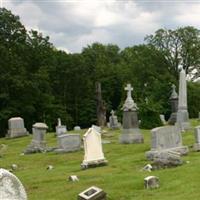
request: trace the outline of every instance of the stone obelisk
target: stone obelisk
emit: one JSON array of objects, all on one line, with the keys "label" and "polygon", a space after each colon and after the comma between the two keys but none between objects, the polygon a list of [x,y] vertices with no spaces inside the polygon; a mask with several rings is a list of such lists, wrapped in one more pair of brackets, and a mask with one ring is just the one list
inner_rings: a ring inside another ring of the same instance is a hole
[{"label": "stone obelisk", "polygon": [[187,106],[187,86],[185,70],[182,68],[181,72],[180,70],[179,85],[179,94],[178,105],[177,120],[177,124],[181,129],[183,131],[190,128],[189,117]]},{"label": "stone obelisk", "polygon": [[140,131],[139,126],[138,118],[137,113],[138,108],[137,107],[136,103],[134,102],[132,98],[131,93],[133,89],[131,86],[131,84],[127,84],[127,88],[126,86],[125,89],[127,92],[127,97],[123,106],[123,127],[122,132],[119,139],[120,143],[143,143],[143,136]]}]

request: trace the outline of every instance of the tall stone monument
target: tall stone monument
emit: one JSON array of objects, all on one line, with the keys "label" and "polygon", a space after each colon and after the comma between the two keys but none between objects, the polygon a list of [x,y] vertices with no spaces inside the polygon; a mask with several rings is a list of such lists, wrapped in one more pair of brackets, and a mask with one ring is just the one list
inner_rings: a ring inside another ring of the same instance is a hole
[{"label": "tall stone monument", "polygon": [[177,117],[178,105],[178,95],[176,91],[176,87],[173,83],[172,88],[172,92],[170,98],[171,110],[171,114],[169,119],[168,122],[170,125],[174,125],[176,122]]},{"label": "tall stone monument", "polygon": [[61,120],[62,119],[58,118],[58,125],[56,127],[56,135],[59,136],[66,133],[67,131],[67,130],[66,126],[61,124]]},{"label": "tall stone monument", "polygon": [[8,132],[6,136],[8,138],[12,138],[24,136],[28,135],[28,133],[25,127],[24,126],[24,122],[23,118],[19,117],[12,117],[14,118],[10,118],[8,121]]},{"label": "tall stone monument", "polygon": [[109,117],[109,126],[111,129],[115,129],[119,128],[119,125],[117,117],[115,114],[114,110],[111,110],[110,114],[112,115]]},{"label": "tall stone monument", "polygon": [[131,86],[131,84],[126,84],[128,85],[124,88],[127,92],[127,97],[123,106],[123,129],[119,139],[120,143],[143,143],[143,136],[140,131],[139,128],[139,124],[138,120],[137,111],[138,109],[136,104],[132,98],[131,93],[133,89]]},{"label": "tall stone monument", "polygon": [[96,84],[96,92],[97,108],[97,125],[101,127],[104,127],[106,124],[106,108],[105,101],[102,99],[101,84],[102,83],[98,82]]},{"label": "tall stone monument", "polygon": [[187,106],[187,88],[186,77],[185,70],[182,68],[181,72],[180,70],[179,85],[179,92],[178,105],[177,120],[177,124],[181,129],[182,131],[190,128],[189,117]]}]

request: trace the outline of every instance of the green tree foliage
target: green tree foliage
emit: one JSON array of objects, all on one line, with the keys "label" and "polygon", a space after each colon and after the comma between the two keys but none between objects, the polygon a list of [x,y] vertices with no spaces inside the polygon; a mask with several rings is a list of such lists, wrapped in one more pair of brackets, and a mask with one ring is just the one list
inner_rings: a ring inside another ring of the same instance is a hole
[{"label": "green tree foliage", "polygon": [[186,71],[187,74],[189,74],[195,79],[199,76],[200,72],[200,56],[199,58],[200,52],[200,30],[190,26],[188,26],[183,28],[179,28],[175,30],[167,29],[160,29],[155,32],[155,34],[146,37],[146,41],[150,44],[154,46],[162,52],[166,59],[170,68],[171,72],[178,78],[178,76],[179,66],[183,66],[183,67]]},{"label": "green tree foliage", "polygon": [[[130,47],[120,50],[118,46],[112,44],[104,45],[99,43],[95,43],[84,48],[81,53],[69,54],[63,51],[58,51],[49,41],[49,37],[45,37],[39,32],[32,30],[28,33],[23,25],[22,25],[18,16],[14,16],[11,12],[3,8],[0,8],[0,114],[0,136],[4,136],[7,128],[7,121],[10,117],[19,116],[23,117],[25,121],[26,127],[30,130],[33,123],[37,121],[46,122],[52,131],[57,123],[58,116],[62,119],[63,124],[66,124],[69,129],[76,125],[83,127],[87,127],[96,122],[96,109],[95,82],[101,82],[103,99],[106,103],[108,117],[111,109],[117,110],[117,115],[122,117],[122,106],[126,97],[126,93],[123,89],[127,83],[131,83],[134,88],[133,97],[139,108],[139,117],[142,121],[141,126],[145,128],[152,128],[161,124],[159,114],[162,113],[169,116],[170,112],[169,98],[171,91],[171,83],[177,84],[178,72],[178,66],[182,65],[187,69],[188,73],[195,72],[196,77],[199,72],[199,31],[192,27],[187,27],[173,31],[169,30],[159,30],[153,35],[148,37],[149,44]],[[195,83],[189,83],[188,89],[189,99],[188,97],[190,117],[197,117],[197,110],[200,110],[198,102],[200,97],[199,84]]]}]

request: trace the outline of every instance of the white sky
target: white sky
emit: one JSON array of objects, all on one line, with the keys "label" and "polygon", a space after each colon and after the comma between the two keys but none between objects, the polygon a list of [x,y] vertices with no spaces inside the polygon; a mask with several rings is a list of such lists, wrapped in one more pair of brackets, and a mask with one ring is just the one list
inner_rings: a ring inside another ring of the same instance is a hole
[{"label": "white sky", "polygon": [[200,29],[200,0],[193,1],[185,0],[167,0],[169,1],[161,0],[132,0],[128,1],[110,0],[32,0],[0,0],[2,2],[3,6],[12,11],[15,15],[19,15],[22,23],[26,26],[27,29],[34,29],[38,30],[44,34],[50,36],[50,41],[58,48],[72,52],[80,52],[82,48],[94,42],[99,42],[105,44],[111,43],[116,44],[121,48],[138,44],[143,43],[146,35],[154,33],[158,28],[175,28],[190,25]]}]

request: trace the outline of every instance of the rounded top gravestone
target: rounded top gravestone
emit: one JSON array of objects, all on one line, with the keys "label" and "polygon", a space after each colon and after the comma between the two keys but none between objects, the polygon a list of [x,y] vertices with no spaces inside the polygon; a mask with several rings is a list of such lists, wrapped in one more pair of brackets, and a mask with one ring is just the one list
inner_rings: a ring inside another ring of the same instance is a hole
[{"label": "rounded top gravestone", "polygon": [[23,186],[19,179],[13,174],[8,171],[4,169],[0,168],[0,199],[5,200],[27,200],[27,195]]},{"label": "rounded top gravestone", "polygon": [[42,129],[48,129],[48,126],[44,123],[38,122],[34,124],[33,123],[33,128]]}]

